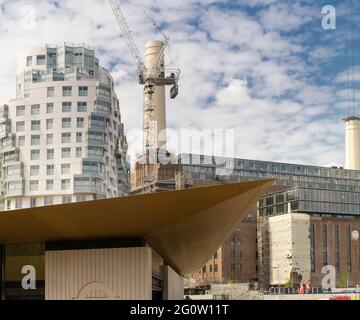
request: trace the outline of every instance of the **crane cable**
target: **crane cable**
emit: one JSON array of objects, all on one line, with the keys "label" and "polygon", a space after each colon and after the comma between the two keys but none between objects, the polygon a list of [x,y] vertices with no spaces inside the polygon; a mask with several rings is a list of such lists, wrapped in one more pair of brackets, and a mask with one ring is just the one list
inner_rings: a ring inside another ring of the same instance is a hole
[{"label": "crane cable", "polygon": [[168,55],[170,59],[169,60],[170,62],[165,64],[165,67],[167,67],[174,64],[174,59],[172,53],[171,47],[170,40],[169,36],[163,31],[161,27],[157,22],[153,16],[145,10],[144,5],[140,4],[137,0],[131,0],[130,2],[134,3],[132,5],[141,9],[145,17],[150,21],[152,25],[155,29],[156,30],[161,33],[165,41],[166,39],[167,43],[167,50],[169,55]]},{"label": "crane cable", "polygon": [[356,90],[355,86],[356,78],[355,73],[356,73],[355,69],[354,46],[354,31],[353,0],[346,0],[346,15],[348,19],[348,43],[347,47],[348,65],[347,75],[348,91],[348,112],[349,116],[354,115],[356,110],[356,96],[355,94]]}]

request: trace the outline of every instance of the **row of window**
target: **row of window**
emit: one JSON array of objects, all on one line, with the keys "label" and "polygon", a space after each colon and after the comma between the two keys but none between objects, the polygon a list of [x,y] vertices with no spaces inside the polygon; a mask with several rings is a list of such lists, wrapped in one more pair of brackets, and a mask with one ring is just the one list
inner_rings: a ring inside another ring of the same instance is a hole
[{"label": "row of window", "polygon": [[[63,175],[70,174],[71,172],[71,164],[69,163],[64,163],[66,164],[61,164],[61,174]],[[30,168],[30,176],[38,176],[40,173],[40,166],[38,165],[31,165]],[[54,165],[47,165],[47,170],[46,172],[48,176],[53,175],[54,175]]]},{"label": "row of window", "polygon": [[[63,132],[65,133],[61,133],[61,143],[63,144],[72,142],[72,133],[70,132]],[[41,143],[41,135],[31,135],[31,145],[33,146],[42,144]],[[46,134],[46,144],[49,145],[53,144],[54,140],[54,135],[52,134]],[[76,143],[82,143],[83,141],[83,133],[81,132],[76,132]],[[24,146],[25,144],[26,136],[19,136],[18,139],[18,146]]]},{"label": "row of window", "polygon": [[[50,196],[46,196],[48,197],[44,197],[44,205],[46,206],[55,204],[54,203],[54,197]],[[18,197],[15,201],[15,208],[20,210],[23,206],[23,199]],[[62,204],[71,203],[72,201],[72,196],[70,195],[65,195],[63,196],[62,197]],[[79,202],[86,201],[86,195],[81,194],[77,195],[76,196],[76,200],[74,201]],[[36,198],[31,198],[30,201],[30,207],[36,207],[38,204],[38,199]],[[7,200],[7,209],[10,210],[11,208],[11,204],[12,200]]]},{"label": "row of window", "polygon": [[[71,86],[63,86],[62,89],[62,96],[66,97],[67,96],[72,96],[72,94],[73,90]],[[88,87],[86,86],[79,86],[78,89],[78,96],[88,96]],[[53,87],[47,87],[47,97],[54,97],[55,93],[55,88]]]},{"label": "row of window", "polygon": [[[32,191],[38,191],[39,189],[39,180],[32,180],[30,181],[29,182],[29,190]],[[71,183],[71,179],[61,179],[61,190],[69,190],[70,188]],[[46,181],[46,190],[53,190],[54,188],[54,180],[50,179],[49,179],[47,180]]]},{"label": "row of window", "polygon": [[[41,130],[41,120],[32,120],[31,123],[31,131],[37,131]],[[72,120],[71,118],[62,118],[61,125],[63,129],[67,128],[71,128],[71,124]],[[25,131],[25,121],[20,121],[16,122],[16,132],[20,132]],[[84,128],[84,125],[85,121],[83,117],[77,117],[76,120],[76,127],[79,128]],[[54,119],[46,119],[46,130],[52,130],[54,125]]]},{"label": "row of window", "polygon": [[[63,147],[65,148],[61,148],[61,157],[62,159],[71,158],[71,153],[72,148],[68,147]],[[30,150],[30,159],[33,160],[40,160],[40,156],[41,150],[37,149],[32,149],[34,150]],[[46,150],[47,156],[47,160],[53,160],[55,152],[54,149],[48,149]],[[76,147],[76,155],[75,153],[76,158],[81,158],[82,156],[82,147]]]},{"label": "row of window", "polygon": [[[24,105],[20,105],[16,106],[16,116],[25,116],[26,106]],[[36,105],[31,105],[31,115],[39,115],[41,112],[41,108],[40,104],[34,104]],[[72,102],[62,102],[62,112],[71,112],[72,110]],[[87,110],[87,102],[77,102],[77,112],[86,112]],[[54,112],[54,103],[47,103],[46,106],[46,113],[50,114]]]},{"label": "row of window", "polygon": [[[218,272],[218,264],[214,264],[214,269],[212,264],[209,265],[209,266],[209,272]],[[207,272],[207,268],[205,265],[203,268],[203,274],[206,274]]]},{"label": "row of window", "polygon": [[[352,267],[352,254],[351,250],[352,244],[352,235],[351,226],[347,224],[346,229],[345,239],[346,251],[346,259],[347,271],[351,273]],[[322,265],[325,266],[329,264],[328,255],[329,257],[328,246],[328,228],[326,224],[323,224],[321,232],[322,232]],[[311,223],[310,228],[310,248],[311,268],[311,272],[316,272],[316,255],[315,232],[315,225]],[[340,270],[340,238],[339,225],[335,225],[334,229],[335,251],[335,263],[336,271],[339,272]]]},{"label": "row of window", "polygon": [[[45,55],[37,55],[36,58],[36,65],[45,65]],[[32,66],[33,62],[33,58],[32,56],[28,56],[26,59],[26,66],[28,67]]]}]

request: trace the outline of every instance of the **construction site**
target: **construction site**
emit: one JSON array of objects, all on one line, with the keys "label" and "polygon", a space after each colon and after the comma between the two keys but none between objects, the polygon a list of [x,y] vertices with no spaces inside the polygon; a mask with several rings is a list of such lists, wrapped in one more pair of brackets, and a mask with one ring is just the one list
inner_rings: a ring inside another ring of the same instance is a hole
[{"label": "construction site", "polygon": [[[322,271],[323,266],[332,265],[336,268],[336,287],[356,287],[360,282],[360,245],[356,235],[360,228],[359,212],[360,178],[360,120],[356,115],[355,88],[353,84],[355,76],[353,51],[349,51],[349,67],[348,81],[349,85],[348,116],[345,120],[345,135],[346,163],[344,167],[322,167],[239,159],[233,159],[234,167],[228,170],[224,169],[222,174],[217,174],[219,159],[208,155],[185,155],[189,157],[199,157],[199,162],[182,163],[183,154],[177,155],[166,151],[166,114],[165,85],[171,85],[170,98],[175,98],[178,93],[178,83],[180,71],[174,72],[163,69],[165,58],[164,50],[170,37],[164,36],[164,42],[148,42],[145,51],[145,63],[141,63],[137,50],[130,49],[137,63],[140,76],[140,83],[144,85],[144,151],[138,158],[131,176],[132,194],[159,192],[246,181],[262,178],[274,178],[275,182],[268,195],[263,197],[238,226],[237,231],[230,235],[228,239],[198,273],[187,275],[189,288],[209,289],[214,285],[234,283],[246,283],[250,290],[286,290],[297,293],[300,287],[307,285],[317,292],[324,292],[321,281],[324,275]],[[133,40],[129,36],[123,16],[118,13],[123,30],[130,48],[134,48]],[[161,164],[158,157],[160,150],[166,152],[166,156],[172,159],[169,164]],[[156,79],[155,74],[162,76],[170,75],[167,81]],[[355,38],[350,27],[349,35],[350,47]],[[120,8],[113,3],[115,10]]]}]

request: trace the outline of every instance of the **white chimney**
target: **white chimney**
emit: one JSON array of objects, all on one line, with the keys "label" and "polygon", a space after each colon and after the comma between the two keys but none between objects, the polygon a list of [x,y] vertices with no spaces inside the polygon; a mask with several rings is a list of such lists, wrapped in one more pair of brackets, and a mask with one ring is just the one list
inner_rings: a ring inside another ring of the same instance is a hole
[{"label": "white chimney", "polygon": [[[153,99],[155,106],[155,115],[154,119],[156,127],[152,133],[156,135],[156,137],[152,137],[152,145],[149,146],[150,149],[155,148],[166,148],[166,109],[165,90],[165,86],[156,86],[154,90]],[[155,68],[158,57],[163,45],[163,42],[154,40],[146,43],[145,48],[145,65],[147,70],[151,70]],[[149,117],[144,110],[144,127],[149,125]],[[164,56],[160,62],[162,71],[164,68]],[[146,140],[145,135],[144,137],[144,143]]]},{"label": "white chimney", "polygon": [[345,169],[354,170],[360,170],[360,118],[352,116],[344,119],[346,126],[346,130],[345,134],[346,138],[346,143],[345,147],[346,153],[346,164]]}]

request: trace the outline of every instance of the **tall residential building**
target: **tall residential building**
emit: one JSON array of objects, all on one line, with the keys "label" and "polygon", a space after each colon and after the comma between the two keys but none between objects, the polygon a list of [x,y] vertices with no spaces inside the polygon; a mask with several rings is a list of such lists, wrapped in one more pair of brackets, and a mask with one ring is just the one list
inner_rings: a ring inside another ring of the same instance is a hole
[{"label": "tall residential building", "polygon": [[126,195],[129,191],[129,164],[127,158],[127,145],[117,97],[114,88],[114,82],[108,71],[100,66],[94,49],[82,44],[81,45],[65,43],[61,45],[49,45],[24,51],[19,57],[16,81],[16,98],[0,108],[0,133],[4,191],[5,210],[81,201]]}]

